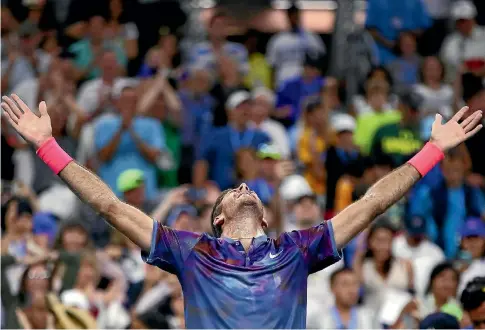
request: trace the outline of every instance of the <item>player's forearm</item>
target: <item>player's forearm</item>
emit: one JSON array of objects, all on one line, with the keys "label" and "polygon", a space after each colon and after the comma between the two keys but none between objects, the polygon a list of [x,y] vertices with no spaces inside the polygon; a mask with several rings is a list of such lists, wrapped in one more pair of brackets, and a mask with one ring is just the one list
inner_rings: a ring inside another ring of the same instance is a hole
[{"label": "player's forearm", "polygon": [[389,174],[380,180],[371,187],[361,199],[345,209],[334,218],[332,222],[336,244],[340,248],[344,247],[350,240],[371,224],[373,220],[402,198],[421,177],[420,173],[411,164],[405,164]]},{"label": "player's forearm", "polygon": [[91,207],[114,227],[140,247],[145,250],[149,250],[151,241],[151,234],[153,225],[152,220],[137,209],[120,201],[107,185],[97,176],[82,166],[72,161],[59,172],[59,176],[80,199]]}]

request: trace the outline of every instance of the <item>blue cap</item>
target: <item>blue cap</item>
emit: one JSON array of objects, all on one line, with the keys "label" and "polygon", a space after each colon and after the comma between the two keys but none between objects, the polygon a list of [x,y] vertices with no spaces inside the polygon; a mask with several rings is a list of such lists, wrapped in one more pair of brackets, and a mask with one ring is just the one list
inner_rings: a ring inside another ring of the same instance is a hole
[{"label": "blue cap", "polygon": [[407,232],[409,234],[412,236],[416,236],[423,235],[426,233],[426,222],[424,218],[420,216],[406,216],[404,220],[404,225]]},{"label": "blue cap", "polygon": [[33,224],[33,235],[47,235],[51,244],[53,242],[57,234],[58,226],[55,216],[50,213],[46,212],[39,212],[34,215],[32,220]]},{"label": "blue cap", "polygon": [[174,225],[175,221],[179,218],[181,214],[187,214],[192,217],[196,217],[197,215],[197,209],[193,206],[188,204],[184,204],[182,205],[178,205],[172,208],[169,213],[167,217],[166,223],[169,227]]},{"label": "blue cap", "polygon": [[455,317],[443,312],[438,312],[433,314],[428,315],[425,319],[421,321],[419,325],[419,329],[460,329],[460,325],[458,321]]},{"label": "blue cap", "polygon": [[481,219],[477,218],[468,218],[461,230],[461,236],[464,237],[476,236],[483,237],[485,238],[485,224]]}]

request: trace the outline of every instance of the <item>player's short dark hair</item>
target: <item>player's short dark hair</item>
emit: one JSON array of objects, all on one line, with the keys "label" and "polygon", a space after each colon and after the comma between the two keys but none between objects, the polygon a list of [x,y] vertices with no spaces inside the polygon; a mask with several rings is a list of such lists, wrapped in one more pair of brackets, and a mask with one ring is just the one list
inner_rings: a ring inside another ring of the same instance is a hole
[{"label": "player's short dark hair", "polygon": [[461,295],[460,299],[462,304],[465,311],[470,311],[480,307],[481,304],[485,302],[485,277],[475,277],[472,281],[468,283]]},{"label": "player's short dark hair", "polygon": [[216,200],[213,206],[211,215],[210,220],[211,218],[211,225],[213,233],[214,236],[218,238],[222,235],[222,226],[220,225],[215,225],[214,223],[214,219],[219,216],[222,212],[222,206],[221,204],[223,199],[231,190],[232,189],[227,189],[222,192],[221,193]]},{"label": "player's short dark hair", "polygon": [[348,273],[356,273],[351,268],[347,267],[343,267],[343,268],[337,270],[330,275],[330,285],[333,286],[336,280],[341,274]]}]

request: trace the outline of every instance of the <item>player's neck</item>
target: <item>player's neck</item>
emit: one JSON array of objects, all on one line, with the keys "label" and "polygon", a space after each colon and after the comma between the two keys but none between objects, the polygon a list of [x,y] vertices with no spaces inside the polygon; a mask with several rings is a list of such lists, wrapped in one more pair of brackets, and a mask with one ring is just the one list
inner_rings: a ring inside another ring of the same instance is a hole
[{"label": "player's neck", "polygon": [[233,220],[224,225],[223,230],[222,236],[230,238],[236,240],[249,240],[255,237],[261,236],[265,234],[258,220],[257,222],[254,218],[246,216],[242,216],[241,218]]}]

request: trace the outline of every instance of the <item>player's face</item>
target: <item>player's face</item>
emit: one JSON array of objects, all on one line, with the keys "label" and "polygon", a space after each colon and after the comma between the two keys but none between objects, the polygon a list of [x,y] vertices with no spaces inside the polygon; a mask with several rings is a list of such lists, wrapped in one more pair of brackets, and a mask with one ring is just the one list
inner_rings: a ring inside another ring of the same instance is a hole
[{"label": "player's face", "polygon": [[222,201],[222,213],[225,219],[231,219],[236,218],[236,216],[242,213],[246,213],[250,216],[257,218],[262,221],[263,219],[263,207],[262,203],[257,195],[254,191],[250,190],[248,186],[244,182],[240,186],[234,189],[227,193]]}]

